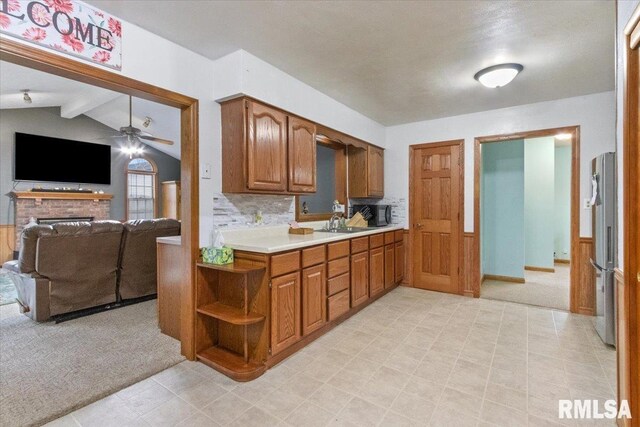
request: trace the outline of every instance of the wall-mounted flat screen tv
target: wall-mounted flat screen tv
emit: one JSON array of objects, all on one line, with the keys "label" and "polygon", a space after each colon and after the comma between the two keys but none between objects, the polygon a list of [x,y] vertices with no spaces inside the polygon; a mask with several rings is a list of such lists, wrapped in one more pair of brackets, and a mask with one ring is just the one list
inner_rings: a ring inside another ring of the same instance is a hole
[{"label": "wall-mounted flat screen tv", "polygon": [[14,180],[18,181],[31,181],[54,182],[86,184],[98,184],[111,185],[111,146],[15,132]]}]

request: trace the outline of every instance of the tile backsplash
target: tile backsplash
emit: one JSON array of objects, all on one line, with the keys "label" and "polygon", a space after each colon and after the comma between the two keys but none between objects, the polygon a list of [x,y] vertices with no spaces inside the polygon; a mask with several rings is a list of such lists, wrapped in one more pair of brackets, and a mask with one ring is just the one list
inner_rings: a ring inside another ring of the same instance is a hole
[{"label": "tile backsplash", "polygon": [[[239,228],[256,226],[255,220],[257,211],[262,211],[262,225],[276,225],[287,224],[295,219],[295,196],[270,195],[230,194],[217,193],[213,195],[214,205],[214,225],[223,228]],[[397,225],[405,225],[407,219],[406,202],[405,198],[386,197],[382,199],[352,199],[349,204],[387,204],[392,206],[392,224]]]}]

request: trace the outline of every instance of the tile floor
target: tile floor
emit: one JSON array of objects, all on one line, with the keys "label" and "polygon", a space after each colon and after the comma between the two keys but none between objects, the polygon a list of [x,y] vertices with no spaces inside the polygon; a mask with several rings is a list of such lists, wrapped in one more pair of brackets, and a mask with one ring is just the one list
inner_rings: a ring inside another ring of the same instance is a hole
[{"label": "tile floor", "polygon": [[493,280],[484,280],[481,287],[481,298],[485,298],[526,304],[569,311],[570,298],[570,266],[567,264],[555,264],[555,273],[525,270],[525,283],[516,283]]},{"label": "tile floor", "polygon": [[[593,330],[588,317],[498,301],[468,298],[399,287],[253,382],[238,384],[198,362],[185,362],[53,422],[48,426],[275,426],[425,426],[529,426],[557,425],[557,398],[611,399],[615,395],[615,351],[603,345]],[[577,425],[563,420],[566,425]]]}]

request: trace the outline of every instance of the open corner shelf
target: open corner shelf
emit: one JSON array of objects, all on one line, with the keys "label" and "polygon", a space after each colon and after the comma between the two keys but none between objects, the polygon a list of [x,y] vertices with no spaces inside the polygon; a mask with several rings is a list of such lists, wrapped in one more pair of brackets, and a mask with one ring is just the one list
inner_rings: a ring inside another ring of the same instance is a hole
[{"label": "open corner shelf", "polygon": [[249,381],[258,377],[266,370],[266,366],[262,363],[250,362],[245,362],[243,357],[239,355],[220,347],[214,346],[197,353],[197,358],[202,362],[214,369],[239,381]]},{"label": "open corner shelf", "polygon": [[201,262],[197,263],[197,267],[231,273],[242,274],[258,273],[266,270],[266,267],[248,267],[239,265],[236,263],[221,265],[211,264]]},{"label": "open corner shelf", "polygon": [[217,302],[208,304],[198,308],[197,312],[217,319],[229,323],[236,325],[250,325],[262,322],[265,320],[265,316],[255,313],[245,313],[243,309],[238,308]]}]

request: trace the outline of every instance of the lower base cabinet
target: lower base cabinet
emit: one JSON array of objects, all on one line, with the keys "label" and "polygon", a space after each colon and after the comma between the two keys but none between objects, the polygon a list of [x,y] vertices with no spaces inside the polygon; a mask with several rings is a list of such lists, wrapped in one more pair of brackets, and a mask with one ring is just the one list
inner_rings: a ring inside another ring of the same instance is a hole
[{"label": "lower base cabinet", "polygon": [[383,247],[379,247],[374,249],[371,249],[369,253],[370,263],[369,292],[370,296],[374,296],[382,292],[385,287],[385,256]]},{"label": "lower base cabinet", "polygon": [[405,254],[404,243],[401,241],[395,243],[395,248],[394,246],[395,252],[394,256],[395,268],[395,282],[400,283],[404,279],[405,259]]},{"label": "lower base cabinet", "polygon": [[395,260],[395,244],[390,244],[385,246],[384,263],[385,263],[384,270],[384,285],[385,289],[391,287],[396,283]]},{"label": "lower base cabinet", "polygon": [[272,279],[271,284],[271,353],[274,355],[298,341],[301,337],[301,290],[300,273],[296,272]]},{"label": "lower base cabinet", "polygon": [[327,301],[328,311],[328,320],[331,321],[348,312],[350,307],[349,300],[350,302],[349,290],[347,289],[329,297]]},{"label": "lower base cabinet", "polygon": [[369,256],[368,252],[360,252],[362,253],[355,254],[351,256],[351,307],[355,307],[367,301],[369,297]]},{"label": "lower base cabinet", "polygon": [[302,335],[305,336],[314,331],[322,327],[326,322],[326,266],[324,264],[304,269],[302,273]]}]

